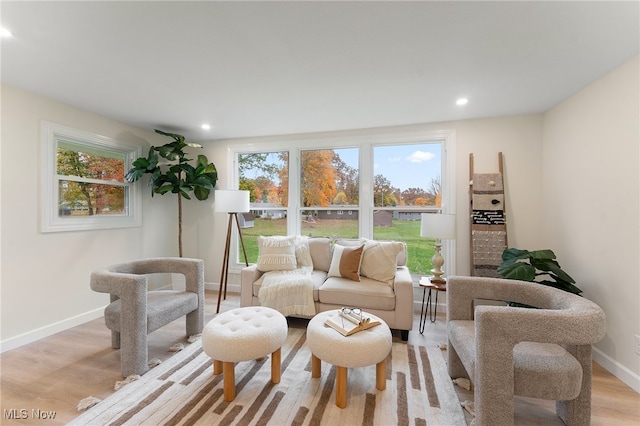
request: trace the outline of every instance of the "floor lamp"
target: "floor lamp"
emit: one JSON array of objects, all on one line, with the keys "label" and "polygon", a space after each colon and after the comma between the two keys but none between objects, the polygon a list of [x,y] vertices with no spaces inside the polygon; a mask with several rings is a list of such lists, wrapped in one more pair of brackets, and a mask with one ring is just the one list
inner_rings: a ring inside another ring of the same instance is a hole
[{"label": "floor lamp", "polygon": [[432,258],[432,264],[435,268],[431,270],[433,277],[430,281],[435,284],[446,284],[446,280],[442,277],[444,273],[441,268],[444,264],[444,259],[441,254],[441,239],[455,239],[456,235],[456,228],[455,215],[447,214],[421,213],[421,225],[420,236],[425,237],[436,238],[435,247],[435,252]]},{"label": "floor lamp", "polygon": [[237,226],[239,239],[243,252],[246,266],[248,266],[248,261],[237,213],[245,213],[250,211],[250,202],[249,191],[237,190],[215,190],[215,212],[223,212],[228,213],[228,223],[226,240],[220,284],[216,313],[219,313],[222,294],[224,291],[224,299],[226,300],[228,273],[229,267],[230,249],[230,245],[232,230],[232,224],[234,220]]}]

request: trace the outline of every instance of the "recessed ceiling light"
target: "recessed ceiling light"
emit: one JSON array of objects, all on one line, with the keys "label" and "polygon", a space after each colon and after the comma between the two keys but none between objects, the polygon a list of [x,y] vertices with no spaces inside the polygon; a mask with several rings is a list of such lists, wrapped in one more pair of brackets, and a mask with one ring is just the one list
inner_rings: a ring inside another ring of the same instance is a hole
[{"label": "recessed ceiling light", "polygon": [[10,38],[13,36],[11,32],[7,29],[3,27],[1,28],[0,29],[0,37],[5,38]]},{"label": "recessed ceiling light", "polygon": [[201,128],[205,130],[210,130],[211,126],[208,124],[203,124],[202,123]]},{"label": "recessed ceiling light", "polygon": [[468,103],[468,99],[466,98],[459,98],[456,102],[456,104],[460,106],[465,105]]}]

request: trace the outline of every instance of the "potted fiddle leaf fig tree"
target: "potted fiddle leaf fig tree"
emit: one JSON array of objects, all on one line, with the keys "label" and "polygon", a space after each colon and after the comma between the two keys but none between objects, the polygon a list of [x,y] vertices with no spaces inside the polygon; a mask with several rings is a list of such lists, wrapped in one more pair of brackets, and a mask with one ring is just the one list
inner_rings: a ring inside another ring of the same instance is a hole
[{"label": "potted fiddle leaf fig tree", "polygon": [[174,141],[158,147],[152,146],[149,150],[147,157],[140,157],[133,162],[132,167],[125,175],[125,179],[130,182],[138,181],[146,174],[150,174],[150,180],[149,185],[152,191],[152,195],[157,194],[163,195],[169,193],[178,194],[178,240],[179,256],[183,257],[182,240],[182,198],[191,199],[191,192],[199,200],[207,200],[218,179],[215,165],[209,162],[205,155],[199,154],[195,165],[189,164],[192,160],[187,157],[184,149],[188,147],[197,148],[203,148],[198,144],[185,142],[184,136],[178,134],[168,133],[156,129],[154,132],[173,138]]},{"label": "potted fiddle leaf fig tree", "polygon": [[553,287],[575,294],[579,295],[583,291],[575,285],[575,280],[568,274],[564,271],[556,260],[556,256],[552,250],[547,249],[531,251],[514,248],[508,248],[502,252],[502,264],[498,267],[497,271],[503,278],[534,282]]}]

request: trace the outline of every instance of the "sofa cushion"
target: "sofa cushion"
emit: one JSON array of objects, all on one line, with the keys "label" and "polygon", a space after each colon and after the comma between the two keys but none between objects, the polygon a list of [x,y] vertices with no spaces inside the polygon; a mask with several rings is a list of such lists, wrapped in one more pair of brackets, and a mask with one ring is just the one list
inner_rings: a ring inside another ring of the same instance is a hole
[{"label": "sofa cushion", "polygon": [[259,236],[258,239],[259,254],[257,264],[257,269],[264,272],[270,271],[289,270],[296,269],[297,265],[295,250],[295,236],[268,236],[270,237]]},{"label": "sofa cushion", "polygon": [[388,311],[393,311],[396,306],[395,294],[392,288],[385,283],[364,277],[358,282],[343,278],[333,277],[328,277],[319,290],[319,302],[325,304],[343,306],[357,306],[364,310],[369,309],[376,309]]},{"label": "sofa cushion", "polygon": [[333,252],[331,264],[328,273],[328,277],[338,277],[347,278],[356,281],[360,281],[360,267],[364,245],[357,247],[348,247],[336,245]]},{"label": "sofa cushion", "polygon": [[331,261],[331,240],[326,237],[313,237],[311,238],[307,238],[307,241],[313,264],[314,269],[328,272]]}]

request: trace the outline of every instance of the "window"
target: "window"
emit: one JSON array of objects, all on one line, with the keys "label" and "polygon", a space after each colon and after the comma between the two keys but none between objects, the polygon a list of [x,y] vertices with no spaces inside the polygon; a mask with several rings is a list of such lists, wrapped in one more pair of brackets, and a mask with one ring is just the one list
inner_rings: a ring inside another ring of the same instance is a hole
[{"label": "window", "polygon": [[435,240],[420,238],[421,212],[439,211],[442,206],[442,190],[441,185],[443,140],[435,140],[427,142],[373,146],[374,175],[373,180],[373,238],[384,240],[401,240],[406,243],[409,251],[408,265],[413,274],[428,275],[432,268],[431,261],[434,251]]},{"label": "window", "polygon": [[344,207],[349,207],[357,211],[359,204],[359,183],[358,172],[359,148],[335,148],[318,150],[300,150],[300,165],[299,169],[300,183],[300,199],[301,235],[310,236],[331,236],[335,238],[357,238],[359,234],[359,214],[344,215]]},{"label": "window", "polygon": [[[237,144],[230,147],[238,160],[237,174],[241,189],[252,189],[242,186],[252,170],[251,179],[260,180],[280,196],[278,205],[264,206],[252,198],[252,211],[256,219],[254,229],[242,230],[247,252],[254,251],[254,257],[249,256],[249,262],[256,262],[258,253],[256,239],[257,235],[285,235],[328,236],[334,238],[369,238],[406,241],[408,248],[408,265],[415,278],[430,273],[434,240],[420,237],[420,214],[424,212],[438,212],[455,213],[455,135],[453,131],[417,132],[357,135],[353,137],[310,138],[306,139],[287,138],[275,143],[270,138],[271,148],[277,147],[277,151],[271,154],[251,152],[261,147],[253,141],[248,145]],[[447,260],[447,274],[455,273],[455,240],[443,241],[443,255]],[[285,215],[278,226],[270,226],[273,219],[267,216],[276,208]],[[255,199],[264,199],[265,190],[260,190]],[[287,176],[283,178],[265,177],[265,170],[270,170],[270,176]],[[286,167],[281,158],[287,158]]]},{"label": "window", "polygon": [[51,232],[140,226],[140,197],[137,190],[137,185],[124,181],[125,172],[131,167],[131,162],[140,155],[140,148],[127,146],[105,137],[51,123],[42,122],[42,153],[43,157],[42,182],[42,232]]},{"label": "window", "polygon": [[[289,154],[287,150],[277,152],[262,152],[242,153],[237,156],[239,183],[239,189],[250,191],[251,212],[254,219],[250,224],[246,224],[242,232],[248,261],[252,263],[257,262],[258,254],[257,237],[261,235],[288,235],[287,223],[289,186]],[[239,247],[236,251],[239,260],[241,255]]]}]

